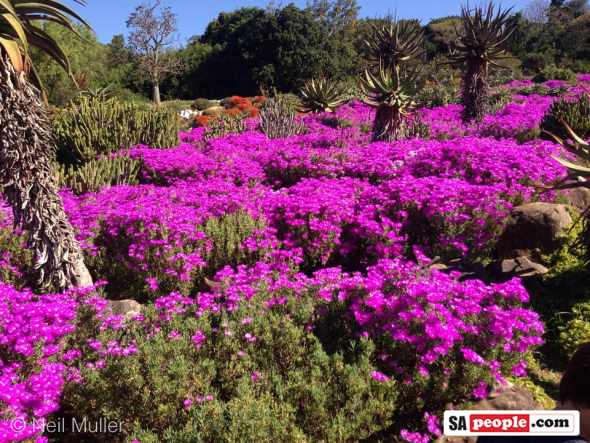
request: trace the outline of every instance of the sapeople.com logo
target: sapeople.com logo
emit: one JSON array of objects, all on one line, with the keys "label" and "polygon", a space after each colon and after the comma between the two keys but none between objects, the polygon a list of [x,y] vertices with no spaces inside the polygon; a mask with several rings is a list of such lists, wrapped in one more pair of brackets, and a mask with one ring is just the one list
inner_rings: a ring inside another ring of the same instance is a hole
[{"label": "sapeople.com logo", "polygon": [[580,431],[579,411],[444,411],[444,434],[448,436],[511,435],[533,435],[542,436],[561,435],[578,436]]}]

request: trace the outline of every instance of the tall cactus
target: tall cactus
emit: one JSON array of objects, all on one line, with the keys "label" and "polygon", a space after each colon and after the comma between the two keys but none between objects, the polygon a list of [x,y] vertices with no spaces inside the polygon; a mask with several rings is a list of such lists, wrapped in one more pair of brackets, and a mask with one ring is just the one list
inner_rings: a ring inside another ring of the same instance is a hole
[{"label": "tall cactus", "polygon": [[53,129],[58,147],[57,156],[59,163],[67,165],[80,166],[92,160],[98,155],[108,155],[114,152],[122,150],[138,144],[144,144],[154,148],[162,149],[177,146],[179,142],[179,118],[173,110],[164,108],[156,108],[145,110],[140,110],[137,105],[129,103],[120,103],[116,99],[102,100],[97,98],[81,96],[78,106],[74,105],[62,112],[56,121]]},{"label": "tall cactus", "polygon": [[140,165],[139,161],[131,158],[127,155],[119,155],[115,156],[102,156],[85,164],[81,167],[75,168],[71,165],[67,168],[62,165],[60,172],[60,186],[70,188],[75,195],[80,195],[99,191],[101,187],[107,187],[121,185],[127,185],[134,186],[139,184]]}]

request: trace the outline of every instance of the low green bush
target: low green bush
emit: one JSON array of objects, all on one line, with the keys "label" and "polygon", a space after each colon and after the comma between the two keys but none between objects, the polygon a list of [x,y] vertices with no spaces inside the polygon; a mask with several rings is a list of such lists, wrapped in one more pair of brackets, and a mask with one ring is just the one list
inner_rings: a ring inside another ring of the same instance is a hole
[{"label": "low green bush", "polygon": [[559,327],[559,333],[560,331],[558,342],[563,351],[569,355],[571,355],[577,346],[585,342],[590,341],[590,301],[582,303],[576,304],[572,309],[571,313],[568,314],[569,318],[564,324]]},{"label": "low green bush", "polygon": [[532,80],[536,83],[542,83],[551,80],[561,80],[570,82],[576,80],[576,75],[572,70],[565,68],[559,68],[555,66],[548,66],[534,76]]},{"label": "low green bush", "polygon": [[204,110],[209,108],[215,105],[214,103],[207,99],[203,98],[198,98],[192,103],[191,108],[198,111]]},{"label": "low green bush", "polygon": [[[145,308],[142,314],[145,320],[127,326],[122,340],[121,332],[110,329],[98,332],[98,323],[89,316],[85,318],[79,338],[98,335],[97,341],[105,344],[114,341],[123,349],[129,344],[139,352],[128,356],[108,357],[105,367],[80,366],[83,384],[66,389],[63,409],[93,421],[101,416],[125,422],[126,441],[157,442],[179,442],[242,441],[246,442],[359,441],[391,425],[398,395],[397,383],[373,380],[370,373],[376,369],[371,362],[378,352],[370,339],[360,338],[350,347],[328,353],[319,338],[312,332],[311,325],[317,321],[318,298],[310,292],[295,296],[294,291],[286,288],[280,293],[288,302],[267,306],[268,291],[262,288],[238,309],[228,309],[196,315],[192,305],[185,305],[184,312],[164,321],[160,320],[159,311],[153,307]],[[109,442],[118,436],[108,435],[97,437]],[[96,361],[105,360],[96,350]]]}]

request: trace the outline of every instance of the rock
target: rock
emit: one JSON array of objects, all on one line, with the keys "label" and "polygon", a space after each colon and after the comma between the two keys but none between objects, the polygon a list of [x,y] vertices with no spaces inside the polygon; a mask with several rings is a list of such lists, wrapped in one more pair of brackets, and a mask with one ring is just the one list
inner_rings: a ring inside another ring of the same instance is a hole
[{"label": "rock", "polygon": [[506,227],[497,245],[497,251],[500,259],[512,259],[522,256],[530,257],[533,250],[538,249],[543,253],[552,253],[558,248],[560,243],[558,237],[565,233],[566,228],[574,222],[565,205],[538,202],[523,205],[515,208],[511,214]]},{"label": "rock", "polygon": [[131,316],[140,313],[142,305],[134,300],[128,299],[126,300],[109,301],[108,307],[112,309],[112,315],[120,315]]},{"label": "rock", "polygon": [[494,392],[489,395],[488,398],[478,401],[473,408],[475,410],[543,410],[543,406],[540,404],[535,402],[532,394],[527,388],[509,383],[499,392]]},{"label": "rock", "polygon": [[[527,388],[509,383],[499,392],[494,392],[489,395],[487,399],[480,400],[473,405],[473,410],[495,410],[499,411],[512,410],[543,410],[543,406],[535,402],[532,394]],[[477,436],[463,437],[453,437],[442,435],[434,441],[437,443],[476,443]]]},{"label": "rock", "polygon": [[211,116],[220,116],[225,108],[221,106],[213,106],[202,111],[201,113],[202,115]]},{"label": "rock", "polygon": [[567,198],[568,204],[572,207],[577,211],[581,213],[585,211],[590,205],[590,189],[582,187],[570,189],[565,197]]},{"label": "rock", "polygon": [[523,278],[543,275],[549,272],[549,270],[543,266],[532,261],[526,257],[519,257],[515,259],[497,260],[488,264],[485,268],[485,270],[491,277],[499,279],[510,279],[514,277],[519,277]]},{"label": "rock", "polygon": [[441,259],[437,255],[430,263],[426,265],[427,268],[440,270],[446,272],[456,271],[460,273],[457,279],[460,281],[471,279],[484,279],[485,277],[484,265],[480,262],[476,263],[469,263],[459,259],[452,260],[447,263],[443,263]]}]

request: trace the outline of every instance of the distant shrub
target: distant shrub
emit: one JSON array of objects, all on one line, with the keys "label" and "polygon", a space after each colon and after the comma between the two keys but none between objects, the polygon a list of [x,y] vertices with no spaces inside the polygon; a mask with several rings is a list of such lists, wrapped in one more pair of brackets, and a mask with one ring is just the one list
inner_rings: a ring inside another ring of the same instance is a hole
[{"label": "distant shrub", "polygon": [[192,103],[191,108],[194,110],[201,111],[209,108],[215,105],[214,104],[214,103],[207,99],[202,98],[198,98]]},{"label": "distant shrub", "polygon": [[575,81],[576,77],[575,73],[571,70],[566,68],[558,68],[555,66],[548,66],[541,71],[532,78],[535,83],[542,83],[551,80]]}]

